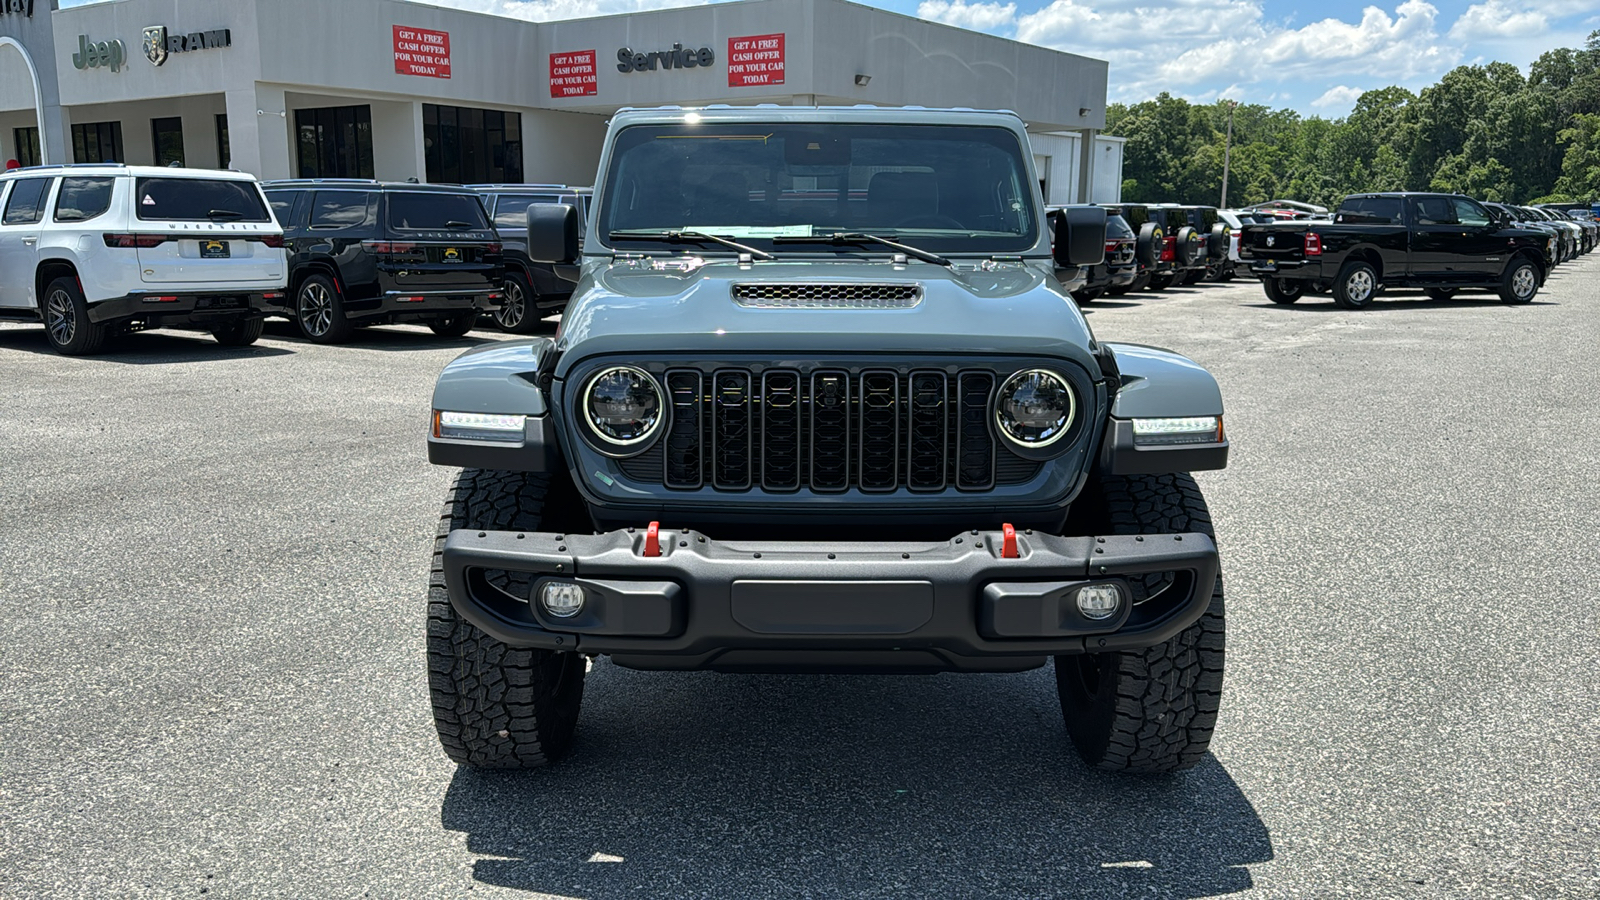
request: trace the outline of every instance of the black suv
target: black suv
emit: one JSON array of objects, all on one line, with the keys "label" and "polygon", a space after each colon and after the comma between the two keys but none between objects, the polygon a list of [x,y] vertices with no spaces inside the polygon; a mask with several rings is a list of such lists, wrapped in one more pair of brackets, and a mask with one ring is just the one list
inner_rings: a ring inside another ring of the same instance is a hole
[{"label": "black suv", "polygon": [[1124,289],[1114,287],[1107,290],[1108,295],[1117,296],[1129,290],[1137,292],[1145,289],[1160,290],[1170,286],[1177,272],[1175,257],[1169,250],[1164,216],[1156,208],[1141,204],[1103,204],[1110,214],[1121,218],[1134,235],[1135,249],[1135,279]]},{"label": "black suv", "polygon": [[482,196],[496,230],[504,243],[506,272],[504,301],[495,314],[495,322],[506,332],[525,334],[537,331],[543,318],[562,312],[571,294],[573,283],[558,276],[552,264],[531,261],[526,254],[528,206],[535,204],[566,204],[574,206],[583,220],[587,218],[593,188],[542,184],[471,185]]},{"label": "black suv", "polygon": [[502,301],[504,270],[502,246],[477,193],[465,188],[362,180],[289,180],[262,185],[284,229],[289,261],[289,301],[277,313],[297,322],[306,337],[323,344],[346,341],[356,326],[421,322],[442,336],[463,336],[473,328],[480,312],[494,310]]}]

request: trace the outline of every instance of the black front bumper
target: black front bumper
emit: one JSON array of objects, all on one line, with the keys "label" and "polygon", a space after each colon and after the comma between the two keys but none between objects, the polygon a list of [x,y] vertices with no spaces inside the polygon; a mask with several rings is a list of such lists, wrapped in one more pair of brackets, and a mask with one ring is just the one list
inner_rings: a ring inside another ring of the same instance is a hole
[{"label": "black front bumper", "polygon": [[174,290],[141,292],[85,305],[89,321],[97,323],[143,320],[152,326],[179,326],[210,327],[252,318],[262,318],[282,303],[285,293],[282,289],[264,292],[187,292]]},{"label": "black front bumper", "polygon": [[[592,535],[456,530],[447,537],[442,558],[450,598],[461,616],[507,645],[611,655],[619,665],[650,669],[710,669],[730,671],[1018,671],[1036,667],[1053,655],[1145,648],[1166,640],[1198,620],[1209,604],[1220,565],[1214,543],[1203,534],[1085,537],[1017,533],[1015,558],[1005,558],[1001,532],[969,532],[944,542],[781,542],[717,541],[692,531],[660,532],[658,556],[647,556],[647,534],[632,529]],[[493,584],[489,572],[529,573],[531,598],[549,581],[577,582],[590,598],[577,616],[563,620]],[[1074,600],[1078,586],[1115,583],[1125,591],[1120,609],[1109,619],[1093,621],[1079,613]],[[1128,577],[1171,572],[1168,588],[1134,606]]]}]

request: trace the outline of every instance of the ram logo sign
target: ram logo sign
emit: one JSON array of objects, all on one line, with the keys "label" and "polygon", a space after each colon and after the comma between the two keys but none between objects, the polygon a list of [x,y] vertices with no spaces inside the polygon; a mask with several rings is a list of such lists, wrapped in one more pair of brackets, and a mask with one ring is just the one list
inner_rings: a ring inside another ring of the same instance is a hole
[{"label": "ram logo sign", "polygon": [[1269,235],[1266,239],[1266,246],[1270,248],[1275,247],[1276,241],[1275,235]]},{"label": "ram logo sign", "polygon": [[169,35],[166,26],[150,26],[143,29],[143,48],[146,56],[152,64],[159,67],[166,62],[170,54],[201,50],[231,47],[231,29],[225,29]]}]

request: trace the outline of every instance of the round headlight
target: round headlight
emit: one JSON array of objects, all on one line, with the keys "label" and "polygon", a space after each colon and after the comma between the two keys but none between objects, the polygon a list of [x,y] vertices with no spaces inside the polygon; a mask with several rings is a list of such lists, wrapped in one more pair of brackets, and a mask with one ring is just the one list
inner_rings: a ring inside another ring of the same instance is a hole
[{"label": "round headlight", "polygon": [[1072,389],[1063,377],[1047,370],[1035,369],[1015,373],[1001,387],[996,404],[996,422],[1001,432],[1017,444],[1030,449],[1049,446],[1069,432],[1075,413],[1075,397]]},{"label": "round headlight", "polygon": [[662,423],[664,406],[662,394],[655,380],[643,370],[629,366],[618,366],[602,370],[590,379],[582,400],[582,411],[591,430],[602,441],[618,449],[639,447],[655,435]]}]

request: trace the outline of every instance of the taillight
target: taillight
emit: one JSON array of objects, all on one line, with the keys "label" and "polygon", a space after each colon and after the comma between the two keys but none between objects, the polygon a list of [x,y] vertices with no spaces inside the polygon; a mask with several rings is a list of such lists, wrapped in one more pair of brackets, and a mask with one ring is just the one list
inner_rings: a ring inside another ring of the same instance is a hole
[{"label": "taillight", "polygon": [[364,241],[361,246],[372,252],[382,254],[404,254],[417,252],[417,245],[413,243],[378,241]]},{"label": "taillight", "polygon": [[270,248],[282,248],[286,245],[284,236],[280,234],[275,235],[265,235],[261,237],[261,242],[266,246]]},{"label": "taillight", "polygon": [[1160,255],[1160,260],[1164,262],[1175,260],[1176,252],[1176,245],[1177,241],[1176,237],[1166,237],[1163,242],[1163,248]]},{"label": "taillight", "polygon": [[485,245],[485,252],[488,254],[500,254],[503,250],[503,244],[496,242],[492,242]]},{"label": "taillight", "polygon": [[1319,234],[1312,232],[1307,232],[1305,239],[1304,251],[1306,256],[1318,256],[1322,255],[1322,243]]},{"label": "taillight", "polygon": [[104,233],[103,239],[106,246],[112,248],[142,248],[146,249],[155,247],[167,241],[168,237],[164,235],[148,234],[114,233]]}]

